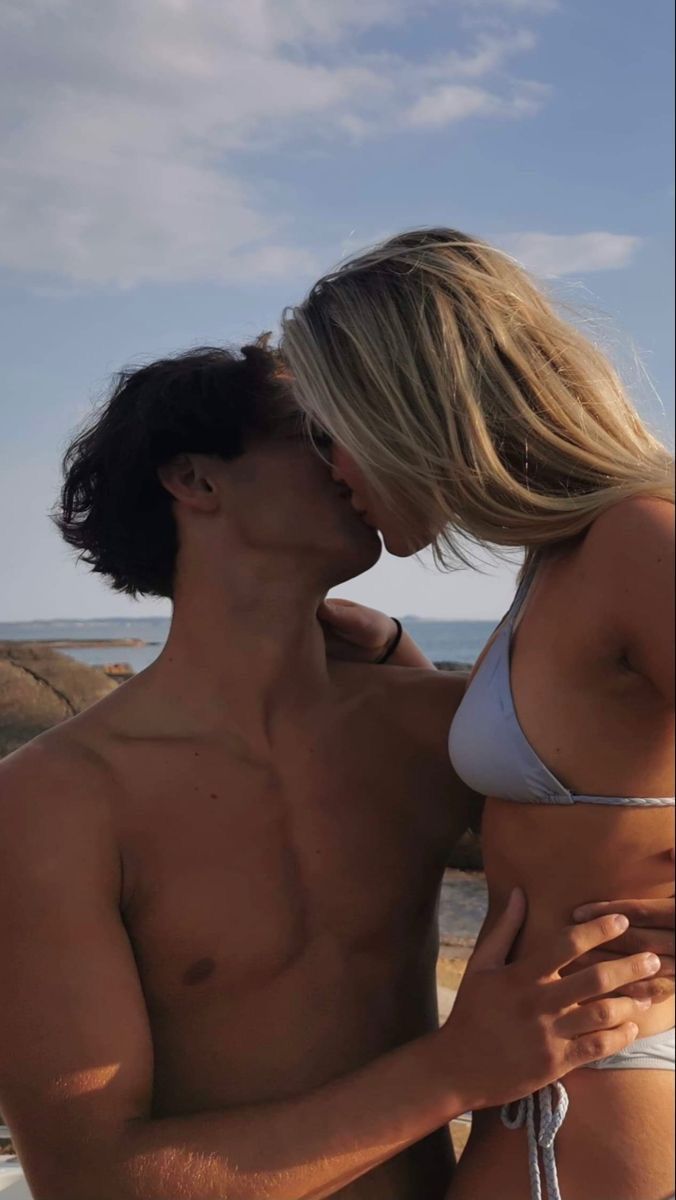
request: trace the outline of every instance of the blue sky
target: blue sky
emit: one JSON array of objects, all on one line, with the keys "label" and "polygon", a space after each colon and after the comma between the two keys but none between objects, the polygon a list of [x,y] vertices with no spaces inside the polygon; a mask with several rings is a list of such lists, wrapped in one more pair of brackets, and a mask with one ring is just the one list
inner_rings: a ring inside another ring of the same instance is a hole
[{"label": "blue sky", "polygon": [[[70,432],[119,366],[202,342],[239,342],[276,325],[282,306],[299,298],[315,276],[350,251],[403,227],[441,222],[502,244],[539,274],[617,358],[646,417],[671,440],[673,391],[671,361],[672,303],[671,0],[473,0],[247,0],[106,0],[5,0],[0,15],[0,172],[0,331],[4,377],[1,405],[0,502],[2,506],[0,620],[161,612],[157,602],[128,602],[74,563],[45,518],[57,486],[59,456]],[[388,561],[342,592],[393,611],[452,617],[495,617],[507,604],[513,573],[436,575],[416,564]]]}]

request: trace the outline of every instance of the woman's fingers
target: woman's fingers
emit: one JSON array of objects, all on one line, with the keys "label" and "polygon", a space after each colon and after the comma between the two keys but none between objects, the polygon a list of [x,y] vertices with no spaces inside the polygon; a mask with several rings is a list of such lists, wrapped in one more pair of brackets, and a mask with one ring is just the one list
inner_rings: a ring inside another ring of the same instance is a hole
[{"label": "woman's fingers", "polygon": [[632,984],[624,985],[622,990],[624,995],[636,1000],[643,999],[648,999],[658,1002],[662,1002],[673,997],[676,992],[674,978],[665,978],[660,970],[657,976]]},{"label": "woman's fingers", "polygon": [[545,977],[555,974],[585,954],[603,944],[616,938],[627,930],[629,923],[627,917],[621,914],[615,913],[601,916],[580,925],[568,926],[543,952],[541,958],[542,972]]},{"label": "woman's fingers", "polygon": [[651,1008],[650,1000],[638,1001],[625,997],[599,999],[582,1005],[578,1005],[561,1017],[556,1027],[558,1033],[565,1037],[574,1037],[589,1033],[616,1028],[628,1022],[636,1022],[638,1018]]},{"label": "woman's fingers", "polygon": [[323,602],[318,609],[318,617],[331,633],[356,646],[376,651],[385,648],[388,644],[397,628],[392,618],[376,610],[352,602],[335,599]]},{"label": "woman's fingers", "polygon": [[357,609],[361,607],[358,603],[347,599],[337,598],[333,598],[329,600],[325,600],[320,604],[319,611],[320,617],[326,616],[329,619],[334,616],[340,620],[341,610],[344,612],[350,609]]},{"label": "woman's fingers", "polygon": [[[649,952],[656,954],[662,960],[659,975],[667,979],[673,979],[676,949],[674,926],[675,903],[673,898],[653,900],[627,900],[610,903],[606,902],[584,905],[573,914],[576,921],[604,915],[612,910],[626,916],[630,923],[628,929],[614,941],[612,948],[614,954],[632,955]],[[669,994],[669,989],[663,989],[663,995]]]},{"label": "woman's fingers", "polygon": [[[635,925],[630,925],[629,929],[613,943],[613,953],[630,954],[645,952],[652,952],[672,963],[675,950],[673,931],[662,928],[640,928]],[[666,967],[667,963],[662,964]]]},{"label": "woman's fingers", "polygon": [[611,960],[588,967],[561,980],[553,990],[556,1005],[561,1008],[567,1005],[580,1004],[592,999],[608,995],[621,989],[628,984],[652,977],[660,970],[660,959],[650,954]]},{"label": "woman's fingers", "polygon": [[[609,914],[622,914],[627,917],[631,926],[655,929],[673,930],[676,919],[676,905],[673,898],[650,900],[625,900],[609,902],[596,902],[583,905],[576,909],[572,916],[576,922],[583,922]],[[673,952],[673,942],[671,952]]]},{"label": "woman's fingers", "polygon": [[565,1055],[571,1070],[619,1053],[634,1042],[638,1033],[638,1025],[633,1022],[627,1022],[617,1028],[583,1035],[568,1042]]}]

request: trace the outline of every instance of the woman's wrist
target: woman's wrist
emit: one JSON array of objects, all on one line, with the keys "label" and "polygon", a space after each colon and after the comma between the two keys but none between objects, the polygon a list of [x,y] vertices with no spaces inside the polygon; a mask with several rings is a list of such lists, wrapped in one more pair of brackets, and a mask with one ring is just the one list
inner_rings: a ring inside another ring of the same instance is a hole
[{"label": "woman's wrist", "polygon": [[392,617],[391,620],[395,627],[394,632],[383,653],[375,659],[375,665],[383,665],[393,658],[401,642],[404,632],[403,625],[399,619]]},{"label": "woman's wrist", "polygon": [[426,656],[413,639],[395,618],[393,618],[398,627],[387,649],[379,658],[375,660],[376,664],[423,669],[436,669],[434,665]]},{"label": "woman's wrist", "polygon": [[432,669],[433,665],[420,650],[407,632],[403,629],[400,621],[381,612],[356,603],[340,599],[326,601],[319,607],[318,616],[324,628],[329,659],[423,669]]}]

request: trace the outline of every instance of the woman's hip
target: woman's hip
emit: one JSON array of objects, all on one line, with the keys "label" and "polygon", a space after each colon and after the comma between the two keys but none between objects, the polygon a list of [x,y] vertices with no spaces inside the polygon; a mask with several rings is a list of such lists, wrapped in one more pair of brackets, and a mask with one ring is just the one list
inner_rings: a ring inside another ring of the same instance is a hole
[{"label": "woman's hip", "polygon": [[[555,1138],[555,1170],[562,1200],[664,1200],[674,1191],[674,1071],[640,1068],[625,1070],[584,1069],[567,1076],[565,1086],[569,1101],[567,1111]],[[524,1128],[506,1129],[498,1109],[475,1114],[471,1138],[459,1164],[448,1200],[525,1200],[533,1194],[533,1151],[529,1149],[527,1113],[524,1107]],[[539,1146],[537,1155],[543,1200],[548,1200],[548,1188],[552,1186],[545,1147]],[[532,1124],[538,1134],[541,1114],[536,1100]]]}]

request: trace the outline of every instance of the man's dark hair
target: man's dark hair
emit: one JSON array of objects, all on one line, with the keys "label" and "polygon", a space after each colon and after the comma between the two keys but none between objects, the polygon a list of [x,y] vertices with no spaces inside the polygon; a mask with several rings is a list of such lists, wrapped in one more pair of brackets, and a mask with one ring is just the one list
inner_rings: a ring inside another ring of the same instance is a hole
[{"label": "man's dark hair", "polygon": [[279,360],[264,338],[238,352],[207,346],[119,373],[107,401],[69,446],[64,459],[64,482],[53,517],[65,539],[96,572],[108,577],[115,589],[133,596],[140,594],[171,597],[177,549],[177,534],[170,496],[158,479],[158,468],[180,453],[203,453],[230,460],[242,455],[249,437],[269,431],[289,387],[280,374]]}]

